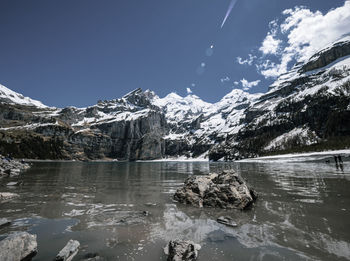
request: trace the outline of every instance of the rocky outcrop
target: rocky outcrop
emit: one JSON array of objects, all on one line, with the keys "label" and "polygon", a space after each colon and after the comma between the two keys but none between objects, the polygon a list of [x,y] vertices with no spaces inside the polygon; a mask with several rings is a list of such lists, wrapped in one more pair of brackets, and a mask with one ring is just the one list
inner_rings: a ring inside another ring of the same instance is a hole
[{"label": "rocky outcrop", "polygon": [[302,66],[301,70],[299,71],[303,72],[306,72],[324,67],[340,58],[345,56],[350,55],[350,41],[340,41],[342,42],[338,42],[331,47],[321,51],[312,56],[308,62]]},{"label": "rocky outcrop", "polygon": [[5,175],[17,176],[20,172],[29,168],[30,168],[30,165],[27,163],[12,159],[8,157],[3,157],[5,156],[0,155],[0,176]]},{"label": "rocky outcrop", "polygon": [[183,187],[177,190],[174,196],[175,200],[181,203],[188,204],[199,207],[215,207],[229,209],[245,209],[251,205],[257,198],[257,193],[251,188],[247,184],[238,174],[232,171],[224,171],[220,174],[213,173],[207,176],[193,176],[187,179],[184,184]]},{"label": "rocky outcrop", "polygon": [[11,235],[0,241],[0,261],[13,261],[30,260],[36,255],[37,251],[37,246],[36,235],[32,235],[26,232],[19,232]]},{"label": "rocky outcrop", "polygon": [[65,247],[58,253],[55,259],[55,261],[71,261],[78,252],[79,250],[80,244],[78,241],[74,240],[69,240]]},{"label": "rocky outcrop", "polygon": [[168,256],[167,260],[170,261],[192,261],[196,260],[198,256],[198,252],[201,248],[201,246],[191,241],[190,241],[171,240],[164,249],[164,253]]}]

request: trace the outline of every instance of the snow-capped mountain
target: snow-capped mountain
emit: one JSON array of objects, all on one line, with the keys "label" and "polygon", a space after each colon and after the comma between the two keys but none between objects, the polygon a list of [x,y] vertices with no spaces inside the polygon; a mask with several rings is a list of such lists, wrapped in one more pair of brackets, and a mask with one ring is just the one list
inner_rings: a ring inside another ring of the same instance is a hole
[{"label": "snow-capped mountain", "polygon": [[263,94],[251,94],[237,89],[233,90],[216,103],[207,103],[194,94],[182,97],[173,92],[161,99],[153,91],[137,89],[120,98],[107,101],[99,101],[96,105],[85,108],[50,108],[37,101],[27,98],[0,85],[0,145],[0,154],[12,153],[14,156],[30,158],[94,159],[109,158],[124,160],[154,159],[183,156],[190,157],[206,157],[214,160],[256,156],[266,153],[297,150],[313,150],[327,148],[344,148],[350,146],[350,38],[345,37],[319,51],[305,63],[296,65],[287,73],[279,77],[270,87],[268,92]]},{"label": "snow-capped mountain", "polygon": [[32,98],[26,97],[25,97],[21,94],[15,92],[11,90],[0,84],[0,102],[5,103],[13,104],[17,104],[29,106],[33,106],[41,108],[43,108],[47,107],[39,101],[31,99]]},{"label": "snow-capped mountain", "polygon": [[218,159],[223,157],[234,158],[241,156],[252,156],[267,152],[296,151],[303,149],[307,150],[349,147],[350,141],[350,37],[345,37],[314,54],[306,63],[295,65],[292,70],[278,78],[270,87],[268,92],[262,95],[244,112],[245,116],[243,126],[237,134],[225,141],[215,145],[211,150],[211,158]]}]

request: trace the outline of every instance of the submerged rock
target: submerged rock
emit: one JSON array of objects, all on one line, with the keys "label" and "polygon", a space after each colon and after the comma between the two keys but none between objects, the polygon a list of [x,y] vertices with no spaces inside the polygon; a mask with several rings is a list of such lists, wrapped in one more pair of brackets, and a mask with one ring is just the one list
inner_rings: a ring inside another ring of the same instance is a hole
[{"label": "submerged rock", "polygon": [[0,242],[0,261],[11,261],[30,260],[36,255],[37,251],[37,246],[36,235],[32,235],[26,232],[18,232],[7,237]]},{"label": "submerged rock", "polygon": [[7,186],[17,186],[21,184],[21,182],[9,182],[8,181]]},{"label": "submerged rock", "polygon": [[217,221],[219,223],[232,227],[237,227],[237,223],[235,223],[233,219],[229,217],[224,217],[222,216],[218,218]]},{"label": "submerged rock", "polygon": [[103,261],[104,259],[97,254],[99,253],[89,253],[85,254],[83,258],[85,258],[82,260],[87,261]]},{"label": "submerged rock", "polygon": [[148,202],[143,205],[150,207],[153,206],[157,206],[157,204],[156,203]]},{"label": "submerged rock", "polygon": [[0,202],[2,201],[6,201],[14,198],[19,197],[19,195],[14,193],[6,192],[0,192]]},{"label": "submerged rock", "polygon": [[244,209],[251,205],[257,199],[257,193],[247,185],[243,178],[233,171],[224,171],[220,174],[211,174],[207,176],[192,176],[185,181],[184,186],[176,191],[174,198],[177,202],[188,204],[199,207],[211,207]]},{"label": "submerged rock", "polygon": [[55,261],[71,261],[73,258],[78,252],[80,245],[80,244],[78,241],[74,240],[69,240],[65,247],[59,252],[55,259]]},{"label": "submerged rock", "polygon": [[5,218],[1,218],[0,221],[0,228],[7,226],[11,224],[11,220],[10,222],[9,220]]},{"label": "submerged rock", "polygon": [[164,253],[168,256],[167,261],[192,261],[196,260],[198,256],[198,252],[201,248],[201,246],[191,241],[189,241],[171,240],[164,249]]}]

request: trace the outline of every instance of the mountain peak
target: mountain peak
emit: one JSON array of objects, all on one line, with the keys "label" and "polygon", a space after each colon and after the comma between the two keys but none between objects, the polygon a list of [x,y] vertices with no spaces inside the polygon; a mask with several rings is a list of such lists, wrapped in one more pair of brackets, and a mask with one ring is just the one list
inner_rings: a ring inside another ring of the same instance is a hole
[{"label": "mountain peak", "polygon": [[143,94],[143,90],[141,88],[137,88],[133,90],[134,91],[129,92],[122,97],[128,99],[126,98],[130,97],[141,94],[142,92]]}]

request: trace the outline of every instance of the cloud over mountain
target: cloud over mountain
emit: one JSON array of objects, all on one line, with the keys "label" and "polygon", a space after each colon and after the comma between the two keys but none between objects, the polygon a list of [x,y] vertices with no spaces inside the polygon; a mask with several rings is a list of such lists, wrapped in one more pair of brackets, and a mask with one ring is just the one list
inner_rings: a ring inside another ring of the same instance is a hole
[{"label": "cloud over mountain", "polygon": [[335,41],[345,35],[350,33],[350,1],[345,1],[343,6],[331,10],[324,14],[318,10],[314,12],[307,8],[302,6],[298,6],[292,9],[287,9],[282,12],[283,18],[281,22],[274,20],[270,23],[270,29],[263,41],[259,50],[262,54],[262,57],[257,65],[257,69],[265,78],[276,77],[283,73],[287,72],[292,62],[303,62],[310,58],[312,54],[325,47],[330,43]]}]

